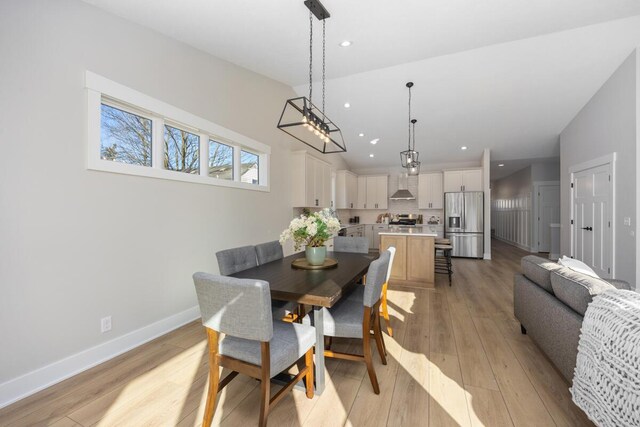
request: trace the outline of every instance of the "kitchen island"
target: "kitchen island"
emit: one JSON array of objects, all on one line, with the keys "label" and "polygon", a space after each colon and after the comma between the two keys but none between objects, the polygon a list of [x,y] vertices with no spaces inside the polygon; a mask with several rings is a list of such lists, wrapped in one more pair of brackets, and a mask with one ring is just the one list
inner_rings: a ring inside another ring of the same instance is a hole
[{"label": "kitchen island", "polygon": [[396,248],[396,252],[391,272],[390,279],[391,284],[395,284],[430,288],[434,287],[434,245],[437,234],[419,226],[413,227],[397,227],[391,226],[388,231],[380,232],[380,252],[392,246]]}]

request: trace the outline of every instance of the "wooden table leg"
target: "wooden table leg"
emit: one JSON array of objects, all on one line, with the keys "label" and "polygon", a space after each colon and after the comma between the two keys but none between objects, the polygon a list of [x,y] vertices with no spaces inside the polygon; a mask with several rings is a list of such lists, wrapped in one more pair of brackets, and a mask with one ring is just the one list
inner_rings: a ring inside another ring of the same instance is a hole
[{"label": "wooden table leg", "polygon": [[325,367],[324,344],[324,331],[323,318],[324,312],[323,307],[317,306],[313,306],[314,316],[314,324],[316,331],[315,367],[315,394],[321,395],[325,388]]}]

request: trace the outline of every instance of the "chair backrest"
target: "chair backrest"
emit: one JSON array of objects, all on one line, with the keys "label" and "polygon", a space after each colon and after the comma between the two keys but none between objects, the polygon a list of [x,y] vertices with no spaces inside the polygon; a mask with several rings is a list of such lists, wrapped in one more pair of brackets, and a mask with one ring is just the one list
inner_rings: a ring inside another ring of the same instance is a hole
[{"label": "chair backrest", "polygon": [[193,275],[198,301],[204,326],[219,332],[232,336],[249,340],[270,341],[273,335],[273,326],[270,291],[268,282],[252,279],[241,279],[198,272]]},{"label": "chair backrest", "polygon": [[381,254],[379,258],[370,264],[366,277],[366,281],[363,298],[363,304],[368,307],[373,307],[374,304],[380,300],[382,291],[383,284],[385,283],[387,271],[389,266],[391,252],[388,250]]},{"label": "chair backrest", "polygon": [[365,237],[354,237],[336,236],[334,239],[334,251],[339,252],[364,253],[368,253],[369,249],[369,240]]},{"label": "chair backrest", "polygon": [[388,282],[390,278],[392,267],[396,251],[395,247],[392,246],[387,249],[390,253],[390,256],[389,263],[385,280],[385,283],[389,283]]},{"label": "chair backrest", "polygon": [[283,250],[281,244],[277,241],[272,241],[256,245],[255,248],[258,262],[260,265],[277,260],[283,258]]},{"label": "chair backrest", "polygon": [[255,246],[245,246],[216,252],[217,262],[218,260],[220,274],[227,276],[256,266],[258,265],[257,260]]}]

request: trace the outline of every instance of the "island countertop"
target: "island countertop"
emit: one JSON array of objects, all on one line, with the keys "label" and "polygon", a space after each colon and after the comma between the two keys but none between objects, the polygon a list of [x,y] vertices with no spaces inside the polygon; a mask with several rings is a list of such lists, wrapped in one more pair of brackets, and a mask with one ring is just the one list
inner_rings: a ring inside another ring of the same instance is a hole
[{"label": "island countertop", "polygon": [[434,237],[434,238],[438,236],[437,234],[429,231],[420,226],[412,227],[398,227],[390,226],[388,231],[380,231],[379,235],[409,236]]}]

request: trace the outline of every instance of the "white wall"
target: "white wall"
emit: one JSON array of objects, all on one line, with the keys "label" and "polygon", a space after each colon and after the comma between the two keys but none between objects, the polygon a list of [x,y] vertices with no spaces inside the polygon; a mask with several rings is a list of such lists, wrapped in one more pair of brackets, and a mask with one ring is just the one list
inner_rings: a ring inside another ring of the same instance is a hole
[{"label": "white wall", "polygon": [[614,152],[617,152],[615,197],[616,201],[614,221],[616,225],[615,238],[616,253],[615,258],[616,268],[615,277],[635,283],[636,275],[636,240],[634,236],[637,226],[623,226],[623,217],[636,218],[637,187],[636,182],[638,164],[636,159],[638,131],[637,90],[638,78],[637,51],[634,51],[613,74],[562,132],[560,138],[561,162],[561,250],[563,255],[570,253],[570,167]]},{"label": "white wall", "polygon": [[[285,100],[294,95],[293,89],[75,0],[3,1],[0,23],[0,135],[3,151],[0,161],[0,335],[3,349],[0,353],[0,406],[26,390],[24,380],[8,381],[181,312],[192,318],[197,304],[191,276],[196,271],[218,272],[214,252],[224,248],[276,239],[292,217],[288,150],[304,148],[275,127]],[[84,82],[86,69],[272,146],[270,193],[259,192],[91,171],[86,169],[86,108]],[[43,371],[28,380],[33,389],[78,366],[68,361],[56,372]],[[99,319],[111,314],[114,330],[101,335]],[[331,157],[337,168],[347,167],[338,156]]]},{"label": "white wall", "polygon": [[531,217],[532,165],[503,178],[492,182],[491,205],[492,226],[495,231],[495,237],[506,242],[527,250],[531,248],[531,232],[532,226]]}]

